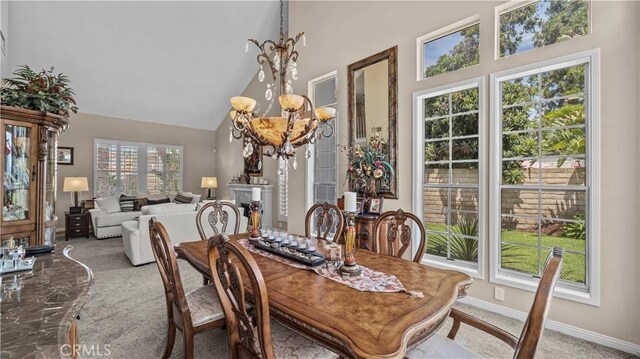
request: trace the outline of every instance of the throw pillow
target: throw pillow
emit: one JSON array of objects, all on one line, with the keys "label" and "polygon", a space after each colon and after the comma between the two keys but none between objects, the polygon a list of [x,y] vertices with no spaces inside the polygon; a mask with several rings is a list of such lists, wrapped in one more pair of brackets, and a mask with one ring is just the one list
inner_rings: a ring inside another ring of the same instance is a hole
[{"label": "throw pillow", "polygon": [[109,214],[112,213],[121,212],[121,210],[119,200],[117,197],[107,197],[105,198],[96,200],[96,204],[97,204],[99,209]]},{"label": "throw pillow", "polygon": [[137,197],[133,196],[125,196],[124,194],[120,196],[119,202],[120,208],[122,212],[132,212],[134,209],[134,203]]},{"label": "throw pillow", "polygon": [[193,197],[186,196],[180,193],[175,196],[174,201],[176,203],[188,204],[192,202],[193,198]]},{"label": "throw pillow", "polygon": [[170,203],[171,202],[169,198],[166,198],[157,200],[148,199],[147,204],[148,205],[154,205],[166,203]]},{"label": "throw pillow", "polygon": [[134,202],[134,211],[140,211],[142,207],[147,205],[149,200],[147,199],[149,198],[136,198],[136,199]]}]

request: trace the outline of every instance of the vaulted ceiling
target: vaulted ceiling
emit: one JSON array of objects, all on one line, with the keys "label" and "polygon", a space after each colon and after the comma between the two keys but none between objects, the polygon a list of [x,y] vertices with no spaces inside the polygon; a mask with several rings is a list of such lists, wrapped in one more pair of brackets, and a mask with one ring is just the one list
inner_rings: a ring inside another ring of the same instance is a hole
[{"label": "vaulted ceiling", "polygon": [[13,2],[9,6],[8,61],[11,73],[19,64],[26,64],[35,69],[54,67],[70,77],[81,112],[203,129],[215,130],[230,108],[229,97],[241,94],[258,70],[254,51],[245,54],[246,38],[276,39],[279,31],[279,3],[271,1],[149,2],[90,1],[84,2]]}]

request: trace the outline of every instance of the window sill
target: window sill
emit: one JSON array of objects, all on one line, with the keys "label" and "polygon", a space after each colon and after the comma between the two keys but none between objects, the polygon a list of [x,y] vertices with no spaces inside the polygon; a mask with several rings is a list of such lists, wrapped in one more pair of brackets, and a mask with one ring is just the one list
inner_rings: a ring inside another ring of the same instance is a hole
[{"label": "window sill", "polygon": [[425,254],[421,262],[423,264],[430,266],[444,269],[460,271],[469,275],[473,278],[481,280],[484,280],[484,274],[476,268],[468,266],[458,264],[454,261],[450,261],[445,259],[442,260],[434,259]]},{"label": "window sill", "polygon": [[[504,273],[499,273],[495,276],[492,272],[490,282],[535,293],[538,286],[538,280],[529,279],[516,275],[511,275]],[[592,293],[560,286],[558,282],[553,293],[555,297],[593,306],[600,307],[599,299]]]}]

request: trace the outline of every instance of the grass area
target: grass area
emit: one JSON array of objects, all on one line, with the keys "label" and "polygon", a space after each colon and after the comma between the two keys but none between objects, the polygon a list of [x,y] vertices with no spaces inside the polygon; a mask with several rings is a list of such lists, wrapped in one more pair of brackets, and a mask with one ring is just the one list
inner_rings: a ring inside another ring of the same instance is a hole
[{"label": "grass area", "polygon": [[[502,258],[502,263],[503,267],[536,275],[538,274],[538,237],[536,233],[512,230],[506,230],[502,232],[502,242],[512,243],[503,247]],[[585,283],[585,254],[565,253],[563,268],[561,275],[561,279],[572,282]],[[540,267],[544,266],[544,262],[548,253],[552,247],[557,246],[561,247],[568,251],[585,252],[586,248],[586,242],[581,240],[571,238],[547,236],[543,235],[541,239],[543,248],[540,254]],[[446,226],[439,224],[428,224],[426,230],[432,230],[446,232]],[[433,254],[437,254],[438,249],[433,247],[433,242],[428,242],[427,248],[427,252]],[[536,246],[531,247],[525,245]]]}]

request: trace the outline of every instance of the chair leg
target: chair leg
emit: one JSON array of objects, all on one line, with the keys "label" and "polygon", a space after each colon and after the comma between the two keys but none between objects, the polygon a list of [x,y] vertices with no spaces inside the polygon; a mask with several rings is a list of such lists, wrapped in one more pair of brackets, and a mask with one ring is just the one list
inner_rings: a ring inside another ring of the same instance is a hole
[{"label": "chair leg", "polygon": [[209,284],[210,283],[208,278],[204,276],[203,277],[203,285],[205,285],[205,286]]},{"label": "chair leg", "polygon": [[170,357],[172,352],[175,340],[176,331],[176,327],[174,323],[169,321],[167,335],[167,340],[164,354],[163,355],[163,359],[166,359]]},{"label": "chair leg", "polygon": [[449,339],[454,340],[460,327],[461,322],[458,320],[454,318],[452,327],[450,330],[450,331],[447,336]]},{"label": "chair leg", "polygon": [[184,358],[187,359],[192,359],[194,355],[194,337],[193,332],[187,333],[187,331],[183,332],[184,344]]}]

